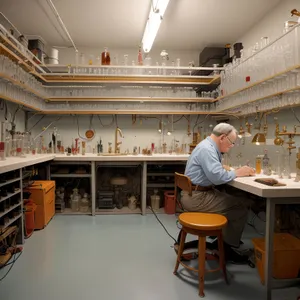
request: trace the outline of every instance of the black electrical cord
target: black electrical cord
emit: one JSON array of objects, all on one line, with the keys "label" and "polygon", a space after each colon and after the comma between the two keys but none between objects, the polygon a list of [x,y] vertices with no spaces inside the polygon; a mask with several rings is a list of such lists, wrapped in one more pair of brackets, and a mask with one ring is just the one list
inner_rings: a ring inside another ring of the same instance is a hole
[{"label": "black electrical cord", "polygon": [[3,266],[3,268],[10,265],[9,269],[8,270],[5,275],[1,278],[0,279],[0,283],[7,277],[13,267],[15,263],[19,258],[22,254],[24,252],[20,252],[18,256],[16,258],[16,254],[18,253],[14,253],[14,260],[12,262],[8,263],[7,264]]},{"label": "black electrical cord", "polygon": [[155,212],[150,205],[149,207],[157,220],[159,223],[163,228],[167,234],[171,239],[173,239],[174,242],[177,243],[177,241],[168,231],[164,225],[160,220]]}]

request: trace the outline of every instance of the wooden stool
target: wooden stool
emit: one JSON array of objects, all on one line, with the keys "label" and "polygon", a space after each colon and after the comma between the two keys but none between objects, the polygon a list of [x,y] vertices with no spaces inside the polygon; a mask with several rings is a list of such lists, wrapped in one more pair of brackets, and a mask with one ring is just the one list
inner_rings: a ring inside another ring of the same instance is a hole
[{"label": "wooden stool", "polygon": [[[191,212],[185,212],[179,215],[179,221],[182,226],[182,231],[176,263],[174,271],[174,274],[176,274],[180,263],[184,267],[190,270],[198,272],[199,276],[199,293],[200,297],[204,297],[204,277],[205,271],[209,272],[213,272],[217,271],[222,270],[226,283],[228,284],[225,261],[224,256],[224,251],[222,233],[222,229],[227,225],[227,220],[224,216],[216,214],[205,213]],[[181,257],[183,253],[186,236],[189,233],[198,236],[199,240],[198,247],[198,269],[193,268],[185,264],[181,261]],[[206,252],[206,236],[217,236],[218,240],[219,256],[219,268],[212,270],[205,270]]]}]

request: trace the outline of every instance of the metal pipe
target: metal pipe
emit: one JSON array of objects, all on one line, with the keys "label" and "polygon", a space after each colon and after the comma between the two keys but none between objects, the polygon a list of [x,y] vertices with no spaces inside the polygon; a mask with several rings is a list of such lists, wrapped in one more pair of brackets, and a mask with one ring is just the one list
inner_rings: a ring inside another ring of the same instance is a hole
[{"label": "metal pipe", "polygon": [[53,0],[47,0],[47,1],[51,7],[54,12],[55,15],[63,29],[67,35],[68,38],[71,42],[76,52],[78,52],[78,50],[69,33],[66,27],[57,10],[55,6],[52,1]]}]

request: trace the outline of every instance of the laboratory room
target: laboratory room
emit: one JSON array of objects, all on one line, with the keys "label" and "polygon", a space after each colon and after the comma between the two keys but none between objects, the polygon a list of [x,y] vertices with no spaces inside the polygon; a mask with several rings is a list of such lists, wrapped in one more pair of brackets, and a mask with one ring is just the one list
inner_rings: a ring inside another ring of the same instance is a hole
[{"label": "laboratory room", "polygon": [[209,300],[300,300],[300,0],[294,0],[57,0],[0,0],[0,300],[120,300],[175,300],[203,298]]}]

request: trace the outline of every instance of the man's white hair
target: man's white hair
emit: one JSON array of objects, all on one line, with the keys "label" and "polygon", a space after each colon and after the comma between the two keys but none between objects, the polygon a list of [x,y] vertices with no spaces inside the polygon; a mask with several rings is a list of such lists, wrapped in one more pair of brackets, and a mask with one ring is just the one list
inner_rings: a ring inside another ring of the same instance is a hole
[{"label": "man's white hair", "polygon": [[212,132],[215,136],[219,136],[223,134],[229,135],[233,130],[236,134],[237,132],[237,131],[234,126],[231,125],[227,123],[219,123],[219,124],[215,126]]}]

